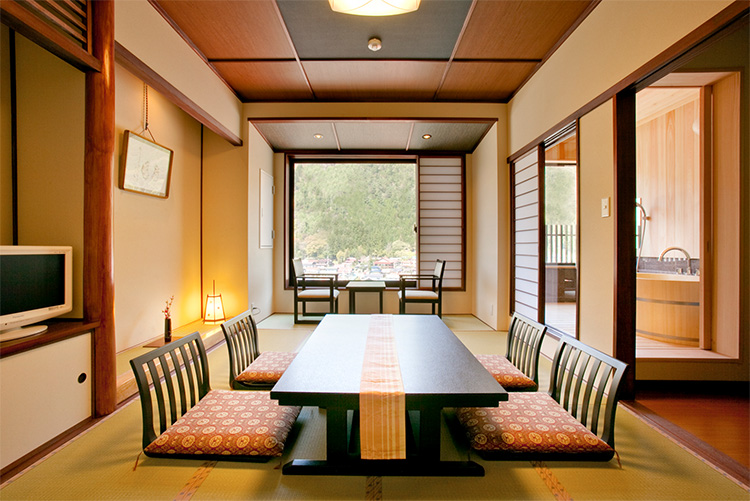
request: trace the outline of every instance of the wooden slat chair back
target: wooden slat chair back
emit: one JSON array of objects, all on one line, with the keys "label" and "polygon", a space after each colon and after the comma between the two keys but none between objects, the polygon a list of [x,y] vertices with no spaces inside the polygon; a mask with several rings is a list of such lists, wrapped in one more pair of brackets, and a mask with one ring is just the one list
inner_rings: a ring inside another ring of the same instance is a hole
[{"label": "wooden slat chair back", "polygon": [[[338,274],[305,274],[301,258],[294,258],[292,262],[292,284],[294,288],[294,323],[317,323],[322,319],[322,315],[307,315],[307,302],[329,303],[329,313],[338,313],[338,300],[339,292],[337,286]],[[299,315],[299,303],[302,303],[302,316]]]},{"label": "wooden slat chair back", "polygon": [[548,394],[580,422],[614,449],[614,426],[617,404],[619,400],[619,389],[627,364],[601,352],[569,336],[562,336],[553,363]]},{"label": "wooden slat chair back", "polygon": [[[141,400],[143,423],[143,435],[142,440],[144,449],[158,437],[154,427],[154,408],[158,414],[159,434],[163,433],[210,391],[209,374],[205,349],[199,333],[195,332],[176,341],[155,349],[130,361],[131,368],[134,372]],[[153,383],[153,399],[150,388]]]},{"label": "wooden slat chair back", "polygon": [[[445,261],[437,258],[435,268],[432,274],[404,274],[399,276],[399,290],[398,294],[399,306],[399,314],[406,314],[406,303],[427,303],[431,304],[431,313],[435,314],[436,305],[438,317],[442,317],[442,287],[445,270]],[[428,290],[420,289],[420,282],[427,281],[431,284]],[[415,288],[411,288],[411,283],[415,283]]]},{"label": "wooden slat chair back", "polygon": [[291,352],[260,352],[257,326],[250,309],[221,324],[222,332],[226,341],[230,364],[229,379],[230,387],[234,389],[271,389],[289,365],[296,354]]},{"label": "wooden slat chair back", "polygon": [[542,343],[546,333],[547,327],[518,313],[514,313],[509,327],[505,355],[487,354],[476,355],[477,358],[501,385],[508,391],[536,391],[538,387],[538,366]]},{"label": "wooden slat chair back", "polygon": [[[266,461],[283,453],[287,438],[302,407],[280,405],[270,398],[270,392],[244,392],[210,389],[208,359],[200,334],[196,332],[131,360],[140,396],[143,422],[142,446],[144,454],[150,457],[245,461]],[[159,434],[155,431],[154,422],[158,420]]]},{"label": "wooden slat chair back", "polygon": [[553,361],[548,392],[536,392],[510,393],[508,402],[501,402],[497,408],[462,408],[457,410],[458,421],[462,424],[473,449],[486,459],[505,460],[574,460],[609,461],[615,454],[615,418],[621,381],[628,365],[571,337],[562,335]]}]

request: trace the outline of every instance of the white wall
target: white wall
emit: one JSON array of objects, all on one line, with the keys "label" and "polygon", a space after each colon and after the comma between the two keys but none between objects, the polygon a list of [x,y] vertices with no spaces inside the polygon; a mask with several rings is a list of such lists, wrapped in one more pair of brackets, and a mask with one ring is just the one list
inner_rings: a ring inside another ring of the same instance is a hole
[{"label": "white wall", "polygon": [[509,103],[510,153],[516,152],[538,136],[607,90],[729,5],[731,0],[603,0]]},{"label": "white wall", "polygon": [[[498,320],[498,253],[501,246],[498,240],[498,205],[503,202],[498,195],[498,177],[507,175],[507,170],[499,166],[498,149],[497,124],[495,124],[471,156],[471,171],[467,175],[467,186],[471,187],[471,203],[466,206],[471,216],[467,225],[467,232],[472,235],[472,249],[470,263],[473,276],[473,313],[481,320],[493,328],[497,328]],[[503,160],[502,167],[506,166]]]},{"label": "white wall", "polygon": [[610,217],[601,218],[601,199],[608,198],[611,206],[614,196],[613,158],[614,154],[613,105],[611,99],[581,118],[579,134],[579,161],[580,243],[579,324],[580,340],[606,353],[613,353],[614,323],[614,247],[615,237],[614,212],[610,211]]},{"label": "white wall", "polygon": [[120,0],[115,2],[115,39],[150,68],[166,80],[235,135],[241,137],[244,125],[240,119],[241,103],[227,86],[206,64],[154,8],[147,0]]},{"label": "white wall", "polygon": [[[148,91],[149,109],[149,127],[156,142],[174,151],[170,196],[164,199],[114,188],[114,255],[115,295],[115,326],[117,351],[138,345],[163,333],[163,316],[161,312],[170,296],[175,296],[172,306],[172,326],[176,328],[199,319],[201,315],[200,193],[201,181],[201,148],[200,125],[154,90]],[[115,168],[119,170],[124,130],[140,132],[143,126],[143,82],[117,64],[115,70],[116,107],[115,122],[116,146]]]},{"label": "white wall", "polygon": [[253,205],[248,195],[250,179],[249,175],[247,142],[241,147],[236,147],[204,127],[203,176],[203,299],[211,289],[213,281],[216,280],[216,292],[221,294],[228,319],[248,309],[248,298],[249,214]]},{"label": "white wall", "polygon": [[[258,308],[254,314],[257,319],[262,319],[273,313],[273,263],[274,253],[273,248],[260,248],[260,179],[261,171],[274,175],[274,156],[273,152],[254,127],[249,126],[247,138],[248,150],[248,288],[248,296],[249,302]],[[273,180],[276,191],[273,202],[278,198],[283,198],[283,176],[278,179],[275,175]],[[277,228],[275,232],[276,236],[273,242],[274,248],[283,244],[283,233]]]}]

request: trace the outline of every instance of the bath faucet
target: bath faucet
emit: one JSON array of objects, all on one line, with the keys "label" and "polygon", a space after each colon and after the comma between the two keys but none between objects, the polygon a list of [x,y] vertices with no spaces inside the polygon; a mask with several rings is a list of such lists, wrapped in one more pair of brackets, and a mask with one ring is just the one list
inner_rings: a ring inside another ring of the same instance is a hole
[{"label": "bath faucet", "polygon": [[691,258],[688,252],[684,249],[680,247],[668,247],[662,251],[658,259],[659,261],[663,261],[664,256],[670,251],[674,250],[681,251],[685,255],[687,263],[687,272],[689,275],[693,275],[691,264]]}]

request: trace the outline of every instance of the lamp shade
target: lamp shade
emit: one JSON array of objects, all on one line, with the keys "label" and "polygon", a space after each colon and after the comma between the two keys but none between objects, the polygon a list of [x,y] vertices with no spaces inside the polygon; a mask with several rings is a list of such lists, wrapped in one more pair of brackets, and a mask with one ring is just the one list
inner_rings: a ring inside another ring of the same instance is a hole
[{"label": "lamp shade", "polygon": [[335,12],[347,14],[366,16],[389,16],[407,13],[415,11],[419,8],[421,0],[329,0],[330,7]]},{"label": "lamp shade", "polygon": [[207,296],[204,314],[204,321],[214,323],[226,321],[221,294],[209,294]]}]

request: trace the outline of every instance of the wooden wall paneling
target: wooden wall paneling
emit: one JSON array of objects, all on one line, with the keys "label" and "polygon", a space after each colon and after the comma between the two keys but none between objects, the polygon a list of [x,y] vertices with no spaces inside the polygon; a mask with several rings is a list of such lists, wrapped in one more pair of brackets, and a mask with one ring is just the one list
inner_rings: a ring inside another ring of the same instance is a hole
[{"label": "wooden wall paneling", "polygon": [[713,282],[714,278],[712,245],[713,239],[713,149],[712,138],[713,134],[712,113],[712,86],[705,86],[701,88],[700,101],[700,141],[701,145],[700,164],[700,181],[698,185],[700,189],[700,241],[701,245],[700,276],[700,300],[701,306],[699,324],[699,345],[701,349],[711,350],[713,345],[712,340]]},{"label": "wooden wall paneling", "polygon": [[[481,54],[485,57],[543,58],[548,52],[586,10],[592,1],[583,0],[560,2],[525,2],[522,9],[518,2],[500,2],[489,0],[479,0],[476,4],[467,28],[456,52],[456,59],[477,57]],[[513,32],[513,36],[486,36],[496,31],[497,26],[508,25],[521,27]]]},{"label": "wooden wall paneling", "polygon": [[430,61],[363,60],[341,61],[308,61],[301,61],[315,95],[320,100],[334,99],[359,101],[364,100],[431,101],[443,75],[446,62]]},{"label": "wooden wall paneling", "polygon": [[159,9],[180,26],[186,36],[201,49],[202,53],[210,60],[215,58],[232,59],[270,59],[295,58],[294,50],[287,38],[284,26],[280,22],[273,0],[243,2],[219,0],[206,1],[180,1],[149,0]]},{"label": "wooden wall paneling", "polygon": [[713,101],[714,105],[713,126],[713,218],[714,222],[713,229],[714,285],[713,318],[714,350],[725,355],[736,357],[740,354],[739,334],[740,288],[740,180],[740,111],[741,107],[740,72],[723,79],[713,85]]},{"label": "wooden wall paneling", "polygon": [[436,100],[485,101],[507,101],[513,92],[537,66],[540,61],[468,61],[454,60],[447,72],[444,82],[436,96]]},{"label": "wooden wall paneling", "polygon": [[281,61],[216,61],[212,64],[230,86],[237,91],[243,101],[311,100],[314,96],[297,62],[293,60]]},{"label": "wooden wall paneling", "polygon": [[113,206],[115,142],[114,0],[99,0],[92,5],[93,27],[93,39],[92,54],[101,62],[102,72],[90,71],[86,73],[86,91],[84,181],[84,315],[86,321],[100,323],[94,334],[94,417],[107,415],[116,409],[116,351],[114,313]]},{"label": "wooden wall paneling", "polygon": [[[644,120],[640,120],[637,129],[637,197],[641,198],[648,215],[642,257],[657,257],[662,250],[670,246],[684,247],[692,257],[700,257],[699,222],[699,174],[700,136],[693,130],[698,117],[699,99],[683,101],[676,108],[664,109]],[[669,257],[681,257],[680,253],[670,253]],[[658,101],[652,92],[650,99],[654,100],[653,106]],[[665,90],[665,98],[670,99],[669,91]],[[693,95],[698,98],[698,88]]]}]

